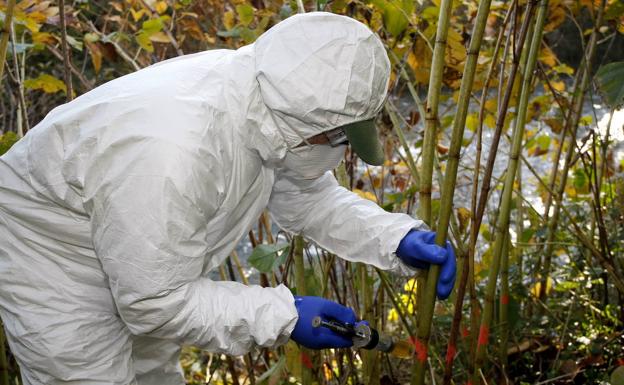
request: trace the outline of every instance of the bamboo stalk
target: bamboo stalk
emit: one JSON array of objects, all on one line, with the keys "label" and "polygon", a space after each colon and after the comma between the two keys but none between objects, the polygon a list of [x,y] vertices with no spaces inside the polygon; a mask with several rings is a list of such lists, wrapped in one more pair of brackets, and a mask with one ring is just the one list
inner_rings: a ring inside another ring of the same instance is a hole
[{"label": "bamboo stalk", "polygon": [[422,151],[423,162],[420,189],[420,218],[428,225],[432,225],[431,210],[431,195],[432,185],[434,152],[436,145],[436,137],[438,126],[438,106],[444,68],[444,62],[450,16],[452,7],[452,0],[442,0],[441,2],[432,61],[427,99],[425,110],[425,130]]},{"label": "bamboo stalk", "polygon": [[516,211],[517,209],[516,218],[516,232],[517,236],[516,243],[514,250],[513,250],[517,265],[518,265],[518,275],[516,283],[517,286],[521,286],[523,281],[523,257],[522,250],[520,245],[524,231],[524,225],[523,223],[524,217],[522,189],[522,167],[518,167],[518,174],[517,178],[518,184],[518,188],[516,194]]},{"label": "bamboo stalk", "polygon": [[475,358],[475,363],[472,375],[472,381],[475,385],[481,382],[481,369],[484,363],[486,350],[489,339],[490,326],[492,317],[497,278],[505,241],[505,235],[508,230],[514,181],[516,176],[522,146],[522,142],[533,75],[534,70],[541,44],[543,30],[548,10],[548,0],[541,0],[525,68],[521,93],[516,120],[513,130],[511,149],[496,227],[496,234],[493,249],[493,257],[489,272],[485,298],[485,304],[481,320]]},{"label": "bamboo stalk", "polygon": [[[498,114],[496,126],[487,160],[481,185],[481,191],[478,197],[478,202],[472,211],[471,231],[470,235],[469,248],[470,292],[471,311],[470,316],[470,354],[469,367],[474,364],[476,349],[478,329],[481,313],[480,303],[477,297],[474,279],[474,265],[476,246],[480,228],[485,211],[487,199],[489,195],[491,179],[496,158],[498,154],[498,146],[505,120],[501,116],[506,116],[511,94],[518,70],[527,54],[523,50],[524,42],[531,39],[532,32],[531,23],[534,7],[533,2],[528,2],[525,8],[524,16],[513,52],[513,58],[509,76],[506,83],[504,83],[504,68],[512,36],[516,36],[517,23],[515,19],[520,12],[518,4],[514,2],[512,14],[514,21],[506,40],[503,58],[501,65],[498,93]],[[479,129],[482,130],[485,110],[485,93],[482,97],[481,108],[479,112]],[[502,84],[506,84],[503,92]],[[476,189],[478,181],[475,181]]]},{"label": "bamboo stalk", "polygon": [[[473,30],[461,84],[458,105],[454,119],[452,139],[461,141],[465,126],[477,63],[491,2],[490,0],[484,0],[479,3],[475,24]],[[453,361],[457,350],[456,344],[463,301],[468,276],[470,271],[468,257],[462,253],[463,257],[462,270],[458,294],[456,298],[456,304],[455,315],[451,329],[451,334],[447,348],[445,376],[444,381],[448,384],[451,379]],[[452,143],[449,153],[449,162],[447,170],[447,178],[444,186],[445,190],[450,187],[450,195],[443,192],[443,198],[441,202],[441,208],[445,205],[452,209],[453,204],[452,199],[454,191],[457,169],[459,162],[459,153],[461,149],[461,142],[455,143],[456,149]],[[437,232],[447,232],[447,226],[442,226],[442,212]],[[454,181],[448,185],[448,172],[452,172]],[[435,302],[435,291],[431,292],[425,291],[425,296],[433,297]],[[500,43],[500,36],[494,56],[496,56]],[[446,233],[441,241],[446,240]],[[483,92],[487,92],[487,86]],[[451,215],[450,210],[447,215]],[[492,72],[490,68],[490,76]]]},{"label": "bamboo stalk", "polygon": [[66,92],[67,100],[70,101],[73,99],[73,89],[71,75],[71,63],[70,56],[71,52],[68,46],[67,37],[66,27],[65,10],[65,5],[64,0],[59,0],[59,14],[60,18],[61,38],[61,44],[63,60],[64,70],[64,79],[66,87]]},{"label": "bamboo stalk", "polygon": [[[17,56],[16,50],[13,50],[12,54],[13,60],[13,64],[15,68],[15,76],[18,88],[18,106],[17,133],[21,138],[30,128],[25,97],[24,94],[24,86],[23,82],[25,77],[25,66],[20,67]],[[11,45],[15,48],[17,39],[16,38],[15,30],[11,27],[10,32]]]},{"label": "bamboo stalk", "polygon": [[[304,251],[304,238],[300,235],[294,236],[294,252],[295,276],[295,282],[297,290],[297,294],[303,296],[307,294],[305,278]],[[313,377],[311,369],[312,355],[312,351],[304,347],[300,347],[302,375],[302,385],[310,385],[313,381]]]},{"label": "bamboo stalk", "polygon": [[15,0],[8,0],[6,9],[5,13],[5,17],[4,24],[2,32],[2,37],[0,40],[0,81],[3,77],[7,49],[12,27],[12,21],[14,8],[15,4]]},{"label": "bamboo stalk", "polygon": [[572,106],[569,144],[561,174],[561,180],[554,200],[555,202],[553,214],[548,224],[547,233],[546,248],[544,254],[544,263],[542,268],[539,298],[543,301],[546,296],[546,285],[550,271],[554,247],[553,243],[556,233],[560,211],[563,204],[563,197],[567,180],[568,173],[573,155],[576,149],[576,136],[583,105],[584,95],[591,78],[591,65],[597,46],[598,31],[602,24],[606,4],[606,0],[602,0],[598,12],[597,20],[591,35],[589,43],[586,50],[584,71],[576,97],[575,103]]},{"label": "bamboo stalk", "polygon": [[[360,281],[362,297],[362,310],[361,317],[374,325],[375,315],[374,316],[373,286],[368,284],[369,277],[366,265],[360,263],[358,267],[360,276]],[[375,350],[361,350],[363,367],[363,377],[367,380],[367,384],[378,385],[380,382],[381,374],[380,376],[379,353]]]},{"label": "bamboo stalk", "polygon": [[[433,170],[438,124],[438,106],[444,68],[444,62],[452,3],[452,0],[442,0],[441,2],[432,61],[427,99],[425,110],[425,130],[422,151],[423,162],[420,183],[420,203],[419,211],[420,217],[427,225],[432,226],[431,209],[431,197]],[[429,271],[429,277],[433,277],[434,282],[425,282],[420,277],[418,285],[419,308],[418,315],[418,335],[415,341],[417,353],[413,368],[411,384],[423,385],[427,360],[427,347],[430,331],[432,315],[432,311],[436,298],[426,298],[425,294],[429,292],[429,288],[432,284],[435,293],[435,282],[440,269],[433,265]]]},{"label": "bamboo stalk", "polygon": [[505,240],[503,246],[501,265],[501,275],[499,307],[500,339],[499,352],[499,356],[502,374],[505,379],[505,384],[508,384],[507,367],[508,369],[508,355],[507,355],[509,335],[509,297],[510,293],[509,282],[509,253],[510,243],[509,234],[508,231],[505,235]]},{"label": "bamboo stalk", "polygon": [[[479,230],[482,221],[491,187],[490,185],[494,166],[498,152],[498,148],[502,131],[507,115],[507,111],[513,90],[513,86],[521,63],[523,47],[525,42],[530,34],[530,23],[532,19],[534,7],[534,2],[528,1],[526,7],[523,21],[514,53],[512,65],[502,100],[502,104],[499,105],[498,110],[496,125],[484,172],[479,199],[475,216],[475,228]],[[472,242],[477,242],[475,237]],[[470,247],[475,247],[471,243]]]}]

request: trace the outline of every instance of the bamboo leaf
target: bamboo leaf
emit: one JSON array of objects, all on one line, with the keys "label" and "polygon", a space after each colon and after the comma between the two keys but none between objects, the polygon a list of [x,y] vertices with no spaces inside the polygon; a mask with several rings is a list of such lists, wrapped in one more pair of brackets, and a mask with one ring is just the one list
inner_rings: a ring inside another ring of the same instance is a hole
[{"label": "bamboo leaf", "polygon": [[614,62],[601,67],[596,74],[596,81],[601,92],[602,93],[606,103],[612,108],[618,108],[624,105],[624,62]]}]

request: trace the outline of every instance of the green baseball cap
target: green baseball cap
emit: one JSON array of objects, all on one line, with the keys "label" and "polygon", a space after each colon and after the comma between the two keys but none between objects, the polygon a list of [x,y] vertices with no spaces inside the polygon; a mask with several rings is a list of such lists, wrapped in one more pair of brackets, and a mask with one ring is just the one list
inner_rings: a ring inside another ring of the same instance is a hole
[{"label": "green baseball cap", "polygon": [[375,118],[367,120],[352,123],[342,126],[354,152],[365,162],[370,165],[378,166],[383,164],[384,160],[384,153],[378,134],[375,123]]}]

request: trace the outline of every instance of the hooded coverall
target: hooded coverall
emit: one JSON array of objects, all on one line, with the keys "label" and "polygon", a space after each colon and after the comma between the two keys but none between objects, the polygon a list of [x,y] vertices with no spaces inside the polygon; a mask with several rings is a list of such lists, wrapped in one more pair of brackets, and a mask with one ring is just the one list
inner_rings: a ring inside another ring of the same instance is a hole
[{"label": "hooded coverall", "polygon": [[215,50],[171,59],[109,82],[57,108],[0,159],[0,311],[10,347],[20,365],[24,384],[183,384],[178,358],[182,343],[237,356],[256,346],[273,347],[286,342],[298,318],[291,294],[286,287],[267,288],[209,280],[207,272],[221,264],[267,206],[275,221],[284,229],[304,236],[347,260],[368,263],[383,269],[394,269],[401,265],[394,252],[403,236],[412,228],[423,228],[423,223],[404,214],[391,214],[339,186],[330,171],[315,180],[302,179],[280,165],[287,151],[306,138],[341,125],[374,117],[380,109],[386,95],[390,66],[382,43],[366,26],[352,19],[322,12],[293,16],[273,27],[253,44],[234,50]]}]

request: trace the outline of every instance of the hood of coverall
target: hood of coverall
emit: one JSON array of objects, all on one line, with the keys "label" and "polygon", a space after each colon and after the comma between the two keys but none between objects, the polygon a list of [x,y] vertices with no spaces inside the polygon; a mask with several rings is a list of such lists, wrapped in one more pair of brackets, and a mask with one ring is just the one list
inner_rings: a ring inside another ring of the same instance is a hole
[{"label": "hood of coverall", "polygon": [[272,120],[286,142],[288,148],[293,148],[308,138],[336,127],[374,117],[381,108],[386,95],[390,71],[390,64],[385,50],[379,38],[365,25],[348,17],[322,12],[294,15],[278,24],[262,35],[254,44],[256,76],[264,103],[269,109]]}]

